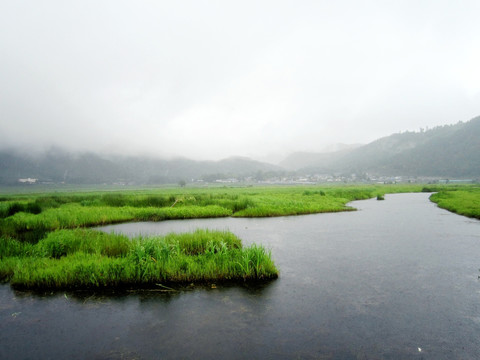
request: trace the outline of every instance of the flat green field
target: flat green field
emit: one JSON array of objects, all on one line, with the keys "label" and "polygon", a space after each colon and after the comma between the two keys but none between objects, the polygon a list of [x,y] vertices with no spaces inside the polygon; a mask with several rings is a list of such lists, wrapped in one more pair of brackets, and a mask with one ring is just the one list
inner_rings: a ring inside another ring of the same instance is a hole
[{"label": "flat green field", "polygon": [[11,286],[42,289],[74,288],[151,287],[173,283],[231,281],[245,281],[276,278],[278,273],[269,251],[261,246],[253,245],[244,249],[239,238],[228,232],[199,231],[189,234],[172,234],[166,237],[159,237],[128,239],[119,235],[105,234],[87,228],[95,226],[121,222],[216,217],[262,217],[295,215],[356,210],[346,205],[349,201],[383,197],[387,193],[440,191],[431,198],[441,206],[467,216],[479,217],[480,188],[475,186],[447,186],[425,187],[421,185],[368,185],[362,186],[318,186],[219,188],[176,188],[112,191],[71,191],[48,193],[0,194],[0,280],[11,282]]},{"label": "flat green field", "polygon": [[423,188],[419,185],[411,186],[391,186],[299,187],[257,187],[235,188],[195,188],[116,191],[21,194],[9,194],[1,196],[0,207],[0,235],[33,242],[40,240],[47,232],[59,229],[69,229],[132,221],[158,221],[170,219],[205,218],[234,216],[239,217],[256,217],[281,216],[355,210],[345,205],[350,201],[370,198],[392,192],[418,192]]}]

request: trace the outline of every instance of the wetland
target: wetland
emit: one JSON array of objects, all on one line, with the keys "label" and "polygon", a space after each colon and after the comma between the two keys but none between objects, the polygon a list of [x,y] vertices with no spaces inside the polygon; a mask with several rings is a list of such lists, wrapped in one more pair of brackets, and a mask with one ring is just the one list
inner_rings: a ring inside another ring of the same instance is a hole
[{"label": "wetland", "polygon": [[100,227],[102,231],[131,237],[190,232],[201,229],[212,231],[229,231],[242,240],[245,245],[260,244],[270,251],[281,276],[271,281],[220,285],[212,282],[203,286],[127,291],[114,291],[110,293],[62,291],[37,292],[16,290],[7,284],[0,286],[1,309],[0,354],[1,359],[52,358],[140,359],[165,358],[311,358],[334,359],[475,359],[480,357],[480,348],[477,337],[480,330],[480,285],[479,281],[480,225],[478,221],[443,210],[429,200],[430,193],[385,194],[385,201],[365,200],[349,203],[356,211],[314,214],[290,217],[244,218],[234,217],[117,224]]}]

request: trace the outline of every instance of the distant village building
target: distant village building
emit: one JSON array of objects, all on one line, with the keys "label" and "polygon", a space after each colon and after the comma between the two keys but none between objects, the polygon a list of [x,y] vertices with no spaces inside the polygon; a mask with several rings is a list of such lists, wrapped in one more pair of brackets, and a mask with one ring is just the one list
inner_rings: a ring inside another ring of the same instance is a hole
[{"label": "distant village building", "polygon": [[37,182],[38,180],[39,179],[31,178],[24,178],[22,179],[18,179],[18,182],[28,184],[33,184]]},{"label": "distant village building", "polygon": [[235,178],[230,178],[226,179],[218,179],[214,181],[217,183],[235,183],[239,182],[239,180]]}]

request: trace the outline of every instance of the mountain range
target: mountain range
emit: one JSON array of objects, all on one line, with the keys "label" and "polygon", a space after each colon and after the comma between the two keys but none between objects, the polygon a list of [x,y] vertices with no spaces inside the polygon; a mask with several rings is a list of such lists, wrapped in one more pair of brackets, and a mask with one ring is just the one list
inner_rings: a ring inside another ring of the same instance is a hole
[{"label": "mountain range", "polygon": [[309,152],[299,152],[291,154],[277,164],[271,164],[242,157],[233,157],[217,161],[197,161],[185,158],[165,159],[136,156],[105,156],[93,153],[74,154],[54,147],[42,154],[30,154],[13,149],[0,150],[0,184],[18,184],[19,179],[33,179],[37,182],[50,183],[91,184],[115,183],[136,184],[155,184],[197,181],[205,181],[209,182],[221,179],[252,180],[261,180],[273,177],[289,177],[317,174],[366,174],[380,176],[421,176],[455,178],[480,178],[480,116],[466,122],[460,122],[454,125],[439,126],[432,129],[415,132],[404,132],[384,137],[366,145],[337,146],[338,151],[317,153]]},{"label": "mountain range", "polygon": [[429,130],[423,130],[419,132],[405,132],[391,135],[377,140],[366,145],[329,154],[301,153],[293,153],[282,161],[279,165],[285,168],[303,173],[366,173],[378,175],[402,176],[462,177],[478,177],[480,173],[480,116],[466,122],[460,122],[454,125],[439,126]]}]

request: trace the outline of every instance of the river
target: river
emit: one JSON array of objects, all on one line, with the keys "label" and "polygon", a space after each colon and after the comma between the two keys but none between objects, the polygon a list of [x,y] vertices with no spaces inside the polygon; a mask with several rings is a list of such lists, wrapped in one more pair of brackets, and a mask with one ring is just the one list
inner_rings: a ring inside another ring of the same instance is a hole
[{"label": "river", "polygon": [[292,359],[480,359],[480,222],[447,212],[429,201],[428,194],[388,194],[385,201],[367,200],[350,203],[359,211],[289,217],[248,219],[230,218],[120,224],[101,228],[131,235],[190,231],[198,228],[227,229],[238,235],[245,244],[259,243],[272,250],[272,256],[281,273],[278,279],[259,286],[249,285],[204,287],[172,292],[145,291],[117,294],[65,293],[42,294],[14,291],[7,285],[0,285],[0,359],[158,359],[163,358]]}]

